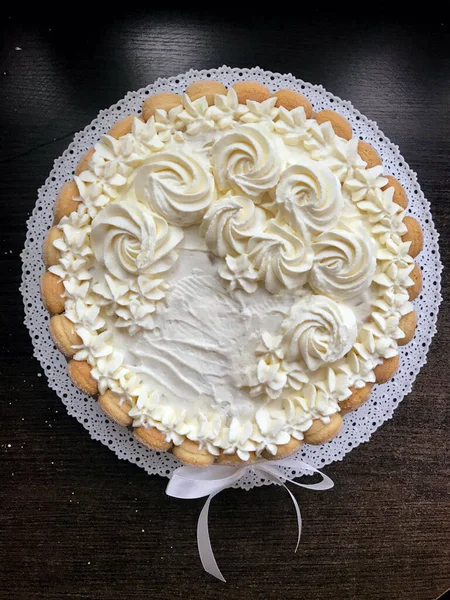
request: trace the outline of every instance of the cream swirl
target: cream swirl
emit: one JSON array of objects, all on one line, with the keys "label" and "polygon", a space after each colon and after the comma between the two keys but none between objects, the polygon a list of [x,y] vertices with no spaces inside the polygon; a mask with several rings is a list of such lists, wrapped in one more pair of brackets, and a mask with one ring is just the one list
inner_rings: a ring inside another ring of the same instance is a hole
[{"label": "cream swirl", "polygon": [[249,258],[254,267],[258,272],[258,278],[264,281],[267,290],[273,294],[277,294],[284,288],[291,290],[304,284],[313,260],[313,251],[295,233],[289,226],[279,224],[275,219],[271,219],[264,232],[252,238],[248,246]]},{"label": "cream swirl", "polygon": [[203,165],[193,157],[184,154],[166,151],[158,153],[151,157],[136,175],[135,186],[136,197],[153,211],[161,215],[171,224],[181,226],[189,226],[198,222],[203,216],[214,198],[214,178]]},{"label": "cream swirl", "polygon": [[351,348],[356,340],[357,330],[355,315],[351,309],[324,296],[317,295],[302,299],[294,304],[287,319],[283,322],[285,355],[288,361],[293,361],[302,359],[311,371],[315,371],[325,364],[330,364],[343,357]]},{"label": "cream swirl", "polygon": [[254,197],[271,189],[277,184],[280,174],[280,165],[279,160],[268,132],[249,125],[243,125],[222,136],[214,145],[212,149],[212,159],[215,166],[216,179],[221,190],[232,189],[235,193],[248,195]]},{"label": "cream swirl", "polygon": [[305,237],[331,228],[338,219],[343,205],[343,201],[339,181],[329,169],[312,161],[306,160],[301,164],[295,164],[287,168],[282,174],[275,194],[276,200],[281,212],[290,225]]},{"label": "cream swirl", "polygon": [[325,232],[318,236],[312,246],[315,256],[313,265],[309,275],[309,282],[314,291],[341,300],[348,299],[361,294],[369,288],[376,269],[376,248],[373,240],[343,229],[336,229]]},{"label": "cream swirl", "polygon": [[173,250],[183,237],[182,231],[178,228],[169,226],[163,218],[153,213],[147,208],[141,204],[125,201],[118,203],[111,203],[99,213],[92,223],[91,241],[94,254],[98,263],[105,266],[108,272],[120,280],[125,281],[140,274],[153,275],[167,271],[176,260],[176,254]]},{"label": "cream swirl", "polygon": [[255,206],[252,200],[246,197],[227,195],[219,201],[213,203],[205,216],[199,232],[204,236],[207,247],[216,255],[223,257],[227,255],[236,256],[245,252],[248,240],[263,229],[266,221],[266,213],[262,208]]}]

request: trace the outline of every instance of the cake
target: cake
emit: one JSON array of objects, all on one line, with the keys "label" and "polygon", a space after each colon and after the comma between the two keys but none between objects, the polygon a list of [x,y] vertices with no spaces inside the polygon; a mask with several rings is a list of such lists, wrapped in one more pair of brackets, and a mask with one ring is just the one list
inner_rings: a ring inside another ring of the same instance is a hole
[{"label": "cake", "polygon": [[324,444],[339,433],[344,415],[366,403],[374,385],[386,383],[399,368],[399,348],[413,339],[417,317],[412,304],[421,289],[421,270],[414,260],[424,244],[419,223],[405,213],[408,197],[398,181],[383,171],[382,160],[374,148],[354,136],[349,122],[331,109],[315,113],[308,99],[294,90],[271,91],[259,82],[239,82],[228,89],[220,82],[200,81],[191,84],[182,96],[166,92],[147,97],[140,114],[124,117],[83,156],[72,179],[63,186],[54,204],[54,222],[42,248],[46,270],[41,279],[42,300],[51,315],[50,330],[57,348],[67,357],[69,378],[86,394],[93,395],[109,418],[130,429],[142,444],[159,451],[171,451],[183,462],[197,466],[250,463],[259,458],[281,458],[296,452],[302,444]]}]

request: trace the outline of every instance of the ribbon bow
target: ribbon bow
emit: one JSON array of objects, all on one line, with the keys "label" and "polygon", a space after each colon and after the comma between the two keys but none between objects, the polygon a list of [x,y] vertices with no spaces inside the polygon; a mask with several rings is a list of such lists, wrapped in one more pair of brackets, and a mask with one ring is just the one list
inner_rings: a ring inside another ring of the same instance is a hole
[{"label": "ribbon bow", "polygon": [[[300,487],[315,490],[324,490],[331,489],[334,485],[333,481],[326,475],[314,467],[296,458],[286,458],[278,460],[261,460],[253,464],[240,467],[234,467],[215,465],[203,469],[187,466],[183,466],[175,470],[166,490],[167,495],[177,498],[186,499],[194,499],[209,496],[200,514],[197,527],[197,541],[199,554],[204,570],[221,581],[226,581],[219,569],[211,545],[208,526],[208,517],[211,500],[219,493],[225,489],[230,487],[250,471],[262,474],[276,484],[281,484],[289,494],[296,510],[298,529],[298,534],[295,552],[297,551],[300,542],[302,523],[300,508],[293,494],[283,482],[287,481]],[[315,484],[304,484],[296,482],[282,471],[279,467],[303,468],[309,473],[313,472],[321,475],[322,480]]]}]

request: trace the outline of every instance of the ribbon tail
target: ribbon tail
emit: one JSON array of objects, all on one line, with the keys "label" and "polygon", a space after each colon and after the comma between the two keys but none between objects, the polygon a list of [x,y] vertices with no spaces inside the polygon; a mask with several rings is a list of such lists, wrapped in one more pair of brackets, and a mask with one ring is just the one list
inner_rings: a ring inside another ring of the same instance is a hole
[{"label": "ribbon tail", "polygon": [[202,565],[205,571],[222,582],[226,582],[226,581],[218,567],[217,563],[215,559],[210,540],[208,522],[210,503],[215,494],[209,496],[203,507],[198,520],[197,531],[197,541],[199,554]]},{"label": "ribbon tail", "polygon": [[295,508],[297,517],[298,531],[297,543],[294,552],[296,553],[299,547],[301,537],[302,527],[302,521],[300,508],[296,499],[292,492],[289,489],[283,482],[282,484],[283,486],[289,494],[291,498]]},{"label": "ribbon tail", "polygon": [[297,542],[294,553],[296,553],[298,549],[300,543],[302,528],[302,521],[300,508],[298,503],[295,497],[291,491],[284,483],[281,478],[283,475],[279,476],[271,471],[264,469],[264,474],[270,478],[273,481],[282,485],[284,489],[288,492],[294,505],[295,511],[296,511],[298,530]]},{"label": "ribbon tail", "polygon": [[[321,491],[330,489],[334,487],[334,482],[325,474],[318,469],[302,461],[295,461],[288,459],[283,459],[279,461],[273,461],[269,464],[260,465],[260,469],[267,473],[269,472],[273,474],[281,480],[287,481],[297,486],[313,490]],[[290,477],[279,470],[280,466],[294,467],[303,466],[306,470],[317,473],[321,476],[321,481],[314,484],[305,484],[295,481],[295,479]]]}]

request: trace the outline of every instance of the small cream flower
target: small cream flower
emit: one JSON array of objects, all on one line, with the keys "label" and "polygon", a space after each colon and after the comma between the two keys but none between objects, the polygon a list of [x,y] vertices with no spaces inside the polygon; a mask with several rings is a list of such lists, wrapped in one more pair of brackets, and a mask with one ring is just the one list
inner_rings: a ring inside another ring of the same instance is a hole
[{"label": "small cream flower", "polygon": [[279,109],[275,107],[277,101],[277,97],[272,97],[262,102],[257,102],[250,100],[247,101],[248,112],[241,116],[241,121],[247,123],[259,123],[263,122],[272,123],[274,118],[278,115]]},{"label": "small cream flower", "polygon": [[364,199],[368,193],[378,188],[382,188],[388,183],[388,179],[382,176],[383,166],[378,165],[369,169],[355,169],[353,177],[346,180],[343,187],[350,192],[354,202],[358,202]]},{"label": "small cream flower", "polygon": [[257,381],[258,383],[250,388],[250,395],[257,396],[264,393],[271,399],[275,399],[281,396],[284,387],[287,381],[287,375],[281,368],[280,363],[269,364],[262,359],[258,362],[257,371]]},{"label": "small cream flower", "polygon": [[208,108],[208,117],[214,121],[219,130],[225,130],[230,128],[248,112],[248,107],[243,105],[239,104],[236,92],[231,86],[226,95],[216,95],[214,105]]},{"label": "small cream flower", "polygon": [[256,355],[262,357],[266,362],[273,363],[283,359],[284,353],[283,348],[279,345],[281,344],[282,336],[274,336],[267,332],[262,332],[262,340],[261,344],[257,347],[256,351]]},{"label": "small cream flower", "polygon": [[114,350],[110,355],[103,357],[97,358],[95,367],[91,370],[92,377],[97,380],[100,394],[104,394],[107,389],[120,393],[121,389],[119,383],[120,378],[124,376],[127,371],[123,364],[124,356],[122,352],[118,350]]},{"label": "small cream flower", "polygon": [[218,271],[221,278],[228,282],[226,285],[228,291],[232,292],[237,289],[242,289],[249,294],[255,292],[258,286],[257,281],[257,273],[249,261],[248,256],[243,254],[235,258],[229,255],[225,257],[225,264],[223,263],[219,266]]},{"label": "small cream flower", "polygon": [[215,446],[224,449],[224,454],[232,454],[236,453],[241,460],[246,461],[250,459],[250,453],[256,450],[255,444],[251,439],[253,432],[253,424],[249,421],[241,422],[237,417],[233,417],[228,428],[224,428],[219,433],[217,437],[214,441]]},{"label": "small cream flower", "polygon": [[208,103],[204,96],[192,101],[187,94],[183,94],[182,99],[182,103],[184,110],[177,114],[177,118],[183,123],[186,128],[186,134],[194,136],[201,132],[206,132],[214,130],[214,120],[210,117],[208,109],[209,108]]},{"label": "small cream flower", "polygon": [[308,130],[310,122],[307,118],[303,107],[298,107],[290,111],[282,107],[279,110],[278,118],[274,123],[274,130],[282,136],[285,143],[292,146],[298,145],[302,142],[310,139],[311,135]]},{"label": "small cream flower", "polygon": [[331,169],[341,182],[354,177],[355,170],[358,169],[364,168],[366,163],[362,159],[358,153],[358,138],[352,138],[349,142],[337,137],[331,155],[326,160],[327,166]]},{"label": "small cream flower", "polygon": [[304,144],[305,148],[310,152],[311,156],[314,160],[322,160],[330,156],[334,148],[336,137],[337,137],[330,122],[325,122],[320,124],[313,119],[309,121],[308,132],[309,136],[305,139]]},{"label": "small cream flower", "polygon": [[266,448],[272,455],[276,455],[278,447],[276,446],[285,444],[290,441],[290,435],[287,431],[283,429],[285,425],[285,420],[281,418],[271,418],[270,412],[263,408],[258,410],[255,416],[256,422],[258,426],[257,430],[253,434],[251,439],[258,443],[257,452],[259,454]]},{"label": "small cream flower", "polygon": [[302,369],[298,362],[289,362],[283,359],[282,364],[282,369],[286,372],[287,378],[287,386],[297,391],[301,390],[303,384],[308,383],[309,379]]}]

